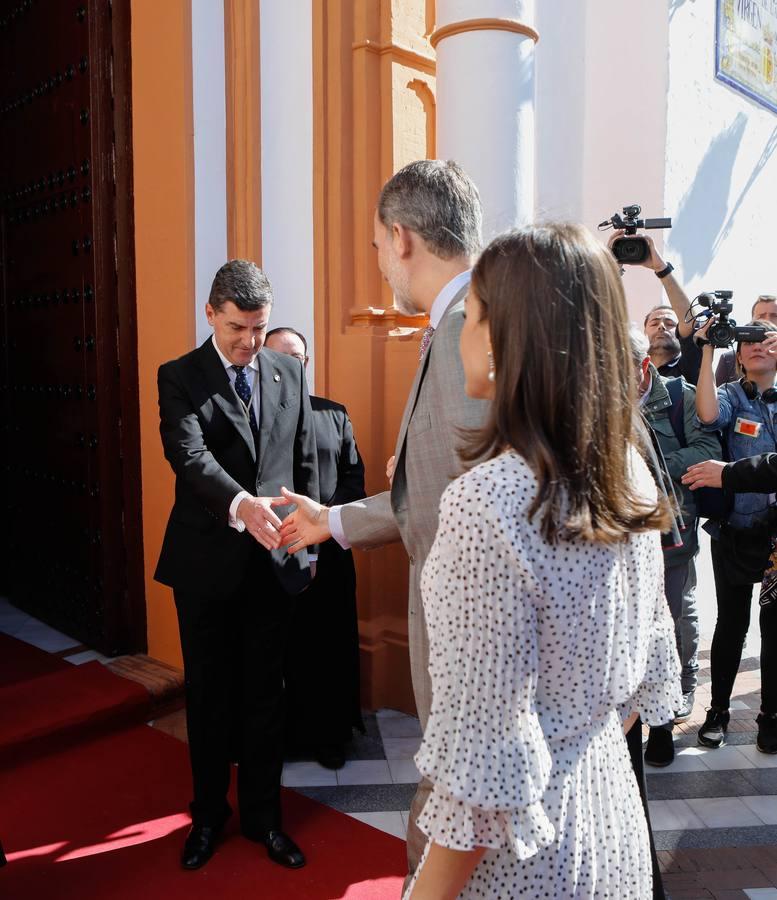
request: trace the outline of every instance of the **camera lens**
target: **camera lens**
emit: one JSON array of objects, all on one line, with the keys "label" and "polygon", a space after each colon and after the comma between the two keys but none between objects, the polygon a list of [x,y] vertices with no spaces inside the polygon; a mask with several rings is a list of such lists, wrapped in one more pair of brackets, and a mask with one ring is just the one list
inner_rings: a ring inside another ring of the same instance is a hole
[{"label": "camera lens", "polygon": [[631,237],[629,238],[619,238],[614,241],[612,247],[612,251],[616,259],[623,264],[637,264],[641,263],[649,257],[649,249],[647,241],[643,238],[639,237]]}]

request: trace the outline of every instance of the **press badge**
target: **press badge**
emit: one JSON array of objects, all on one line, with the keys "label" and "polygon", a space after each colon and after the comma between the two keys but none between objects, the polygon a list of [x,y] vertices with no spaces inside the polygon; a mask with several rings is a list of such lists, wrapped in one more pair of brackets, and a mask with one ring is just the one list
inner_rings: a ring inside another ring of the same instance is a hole
[{"label": "press badge", "polygon": [[762,423],[739,417],[736,420],[734,429],[735,433],[754,438],[758,437],[762,428]]}]

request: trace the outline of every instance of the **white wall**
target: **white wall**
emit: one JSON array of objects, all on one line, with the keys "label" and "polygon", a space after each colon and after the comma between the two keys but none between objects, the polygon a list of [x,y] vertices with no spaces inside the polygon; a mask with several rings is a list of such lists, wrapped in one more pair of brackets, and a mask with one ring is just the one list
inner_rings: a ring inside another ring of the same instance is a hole
[{"label": "white wall", "polygon": [[311,360],[308,370],[309,384],[314,385],[313,157],[312,0],[262,0],[260,5],[262,178],[262,265],[272,284],[275,298],[271,327],[290,326],[304,333],[308,341]]},{"label": "white wall", "polygon": [[224,17],[223,0],[192,0],[192,47],[193,83],[195,233],[195,310],[196,338],[198,345],[211,333],[204,310],[214,274],[227,259],[226,184],[226,127]]},{"label": "white wall", "polygon": [[[537,99],[536,104],[537,154],[536,217],[580,221],[595,232],[597,225],[627,204],[640,203],[645,217],[664,217],[664,187],[667,80],[668,0],[652,0],[648,3],[625,3],[621,0],[598,0],[594,3],[577,0],[557,0],[537,3],[537,26],[540,36],[536,52]],[[637,318],[661,297],[661,289],[653,274],[645,270],[628,269],[625,284],[632,315]],[[652,232],[660,248],[664,239],[661,232]]]},{"label": "white wall", "polygon": [[774,210],[777,193],[777,116],[714,78],[715,2],[673,0],[669,50],[669,90],[666,189],[666,206],[674,215],[675,225],[669,238],[667,254],[675,263],[679,262],[691,297],[703,290],[734,289],[735,316],[741,324],[749,320],[751,305],[759,293],[777,293]]}]

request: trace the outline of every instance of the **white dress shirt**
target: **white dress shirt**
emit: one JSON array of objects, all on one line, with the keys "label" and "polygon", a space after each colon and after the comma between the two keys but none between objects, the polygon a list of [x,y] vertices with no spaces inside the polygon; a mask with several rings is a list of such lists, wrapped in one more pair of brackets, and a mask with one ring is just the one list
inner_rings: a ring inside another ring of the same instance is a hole
[{"label": "white dress shirt", "polygon": [[[252,392],[252,401],[256,422],[260,423],[260,390],[253,390],[255,379],[259,378],[258,352],[244,368],[248,385]],[[252,496],[249,492],[243,490],[237,494],[230,505],[229,512],[229,526],[242,533],[245,529],[245,523],[236,516],[237,509],[241,501]],[[233,389],[235,384],[237,373],[233,363],[223,354],[219,347],[214,334],[212,338],[212,343],[226,371]]]},{"label": "white dress shirt", "polygon": [[[437,329],[444,314],[453,299],[462,288],[468,285],[471,279],[471,270],[465,270],[457,275],[444,286],[433,302],[429,315],[429,323],[432,328]],[[329,528],[332,536],[343,549],[349,549],[351,545],[345,536],[342,525],[341,514],[342,504],[329,508]]]}]

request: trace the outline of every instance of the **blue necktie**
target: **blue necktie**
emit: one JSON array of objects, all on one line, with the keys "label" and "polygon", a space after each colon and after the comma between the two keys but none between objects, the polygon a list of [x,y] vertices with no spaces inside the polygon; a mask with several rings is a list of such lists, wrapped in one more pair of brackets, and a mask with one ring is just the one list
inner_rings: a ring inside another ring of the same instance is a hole
[{"label": "blue necktie", "polygon": [[244,369],[244,366],[232,365],[236,373],[235,384],[235,389],[238,396],[248,409],[249,420],[252,431],[257,432],[258,430],[252,398],[252,393],[248,383]]}]

